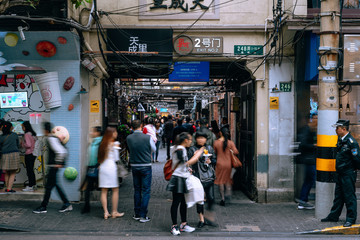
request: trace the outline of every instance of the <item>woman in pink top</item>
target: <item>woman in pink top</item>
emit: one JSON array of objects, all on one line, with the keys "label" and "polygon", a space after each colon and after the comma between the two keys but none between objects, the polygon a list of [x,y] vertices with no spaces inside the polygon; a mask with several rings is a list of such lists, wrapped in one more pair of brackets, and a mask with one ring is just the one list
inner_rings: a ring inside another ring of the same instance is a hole
[{"label": "woman in pink top", "polygon": [[225,199],[229,200],[231,193],[232,180],[231,175],[232,168],[231,159],[231,155],[230,148],[235,154],[239,153],[234,143],[229,138],[230,135],[228,127],[222,127],[220,131],[220,138],[214,142],[214,146],[213,147],[215,151],[217,157],[216,168],[216,178],[214,183],[219,186],[220,195],[222,199],[220,203],[221,206],[225,206]]},{"label": "woman in pink top", "polygon": [[33,154],[34,149],[36,140],[36,134],[28,120],[22,123],[22,128],[25,134],[24,135],[23,141],[21,143],[22,146],[25,150],[25,162],[27,174],[29,182],[29,186],[28,186],[22,191],[34,191],[35,185],[36,185],[36,181],[34,171],[34,163],[36,158]]}]

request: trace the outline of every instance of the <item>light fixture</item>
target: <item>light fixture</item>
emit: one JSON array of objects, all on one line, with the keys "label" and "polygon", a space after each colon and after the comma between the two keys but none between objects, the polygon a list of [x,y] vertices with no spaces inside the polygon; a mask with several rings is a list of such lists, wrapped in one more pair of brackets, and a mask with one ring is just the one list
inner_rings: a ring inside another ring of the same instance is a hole
[{"label": "light fixture", "polygon": [[343,108],[341,103],[340,102],[339,108],[339,112],[342,112]]},{"label": "light fixture", "polygon": [[350,112],[350,106],[348,102],[346,105],[346,112]]},{"label": "light fixture", "polygon": [[273,87],[271,92],[273,93],[280,92],[280,91],[277,86],[277,85],[276,83],[274,89]]},{"label": "light fixture", "polygon": [[18,30],[21,38],[24,42],[26,39],[25,34],[24,33],[24,29],[25,31],[29,30],[29,27],[25,26],[27,27],[18,26]]}]

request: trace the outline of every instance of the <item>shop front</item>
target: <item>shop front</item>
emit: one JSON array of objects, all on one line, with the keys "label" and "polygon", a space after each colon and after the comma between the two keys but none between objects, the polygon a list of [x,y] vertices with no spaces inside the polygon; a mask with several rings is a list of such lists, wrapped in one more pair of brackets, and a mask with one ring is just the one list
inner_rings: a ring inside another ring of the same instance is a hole
[{"label": "shop front", "polygon": [[[73,167],[79,173],[75,180],[69,181],[63,175],[64,168],[62,170],[59,179],[71,201],[78,201],[80,197],[79,189],[82,170],[81,160],[85,155],[85,150],[87,135],[87,121],[81,121],[87,118],[89,104],[85,91],[89,87],[86,79],[87,73],[80,69],[80,50],[79,39],[77,35],[69,31],[37,32],[28,31],[22,34],[18,32],[0,32],[0,77],[0,89],[1,99],[0,118],[12,122],[15,131],[21,138],[23,134],[21,127],[22,121],[30,121],[38,136],[43,136],[41,122],[49,121],[55,126],[63,126],[69,134],[66,146],[69,152],[65,167]],[[43,185],[43,178],[46,167],[46,153],[43,152],[36,161],[34,170],[37,176],[39,186]],[[22,156],[22,166],[16,177],[16,184],[21,188],[27,184],[27,178]],[[54,128],[55,133],[62,128]]]}]

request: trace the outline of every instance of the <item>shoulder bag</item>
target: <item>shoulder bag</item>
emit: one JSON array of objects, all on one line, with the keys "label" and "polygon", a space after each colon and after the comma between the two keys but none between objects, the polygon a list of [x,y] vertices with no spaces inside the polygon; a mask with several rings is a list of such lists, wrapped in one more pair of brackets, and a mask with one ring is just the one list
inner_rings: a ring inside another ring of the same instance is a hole
[{"label": "shoulder bag", "polygon": [[230,149],[231,155],[231,163],[233,168],[243,167],[242,166],[242,164],[240,160],[238,160],[240,159],[236,157],[232,149]]},{"label": "shoulder bag", "polygon": [[87,175],[87,177],[94,178],[98,178],[99,169],[98,168],[98,164],[94,165],[96,166],[88,166]]},{"label": "shoulder bag", "polygon": [[202,183],[210,183],[215,181],[215,172],[212,166],[210,165],[206,166],[205,164],[197,162],[198,166],[198,168],[199,178]]},{"label": "shoulder bag", "polygon": [[119,179],[120,178],[125,178],[129,173],[127,169],[125,167],[121,161],[122,160],[120,160],[116,162],[117,166],[117,171]]},{"label": "shoulder bag", "polygon": [[180,162],[180,161],[177,163],[174,169],[172,169],[172,159],[169,159],[165,164],[163,169],[164,175],[165,180],[168,181],[170,180],[173,173],[178,166],[179,166]]}]

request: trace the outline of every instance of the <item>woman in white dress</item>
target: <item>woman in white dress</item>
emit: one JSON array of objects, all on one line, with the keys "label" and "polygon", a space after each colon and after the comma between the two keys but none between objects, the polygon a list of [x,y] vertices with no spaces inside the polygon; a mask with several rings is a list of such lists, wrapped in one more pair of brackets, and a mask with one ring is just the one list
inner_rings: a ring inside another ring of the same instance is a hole
[{"label": "woman in white dress", "polygon": [[[99,174],[99,186],[101,189],[101,201],[104,212],[104,219],[108,219],[110,217],[114,218],[121,217],[125,214],[117,212],[119,193],[119,185],[117,173],[117,168],[116,161],[119,161],[119,143],[115,141],[117,137],[117,132],[115,128],[108,127],[105,132],[101,143],[100,144],[98,152]],[[112,189],[112,213],[110,214],[108,210],[107,203],[107,197],[108,189]]]}]

